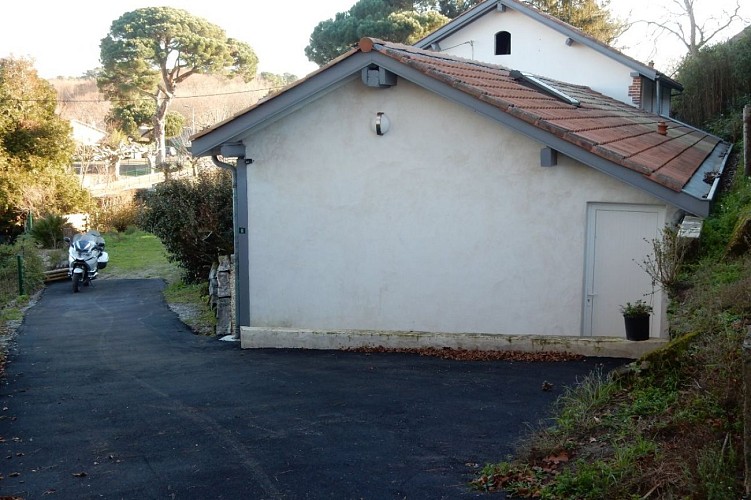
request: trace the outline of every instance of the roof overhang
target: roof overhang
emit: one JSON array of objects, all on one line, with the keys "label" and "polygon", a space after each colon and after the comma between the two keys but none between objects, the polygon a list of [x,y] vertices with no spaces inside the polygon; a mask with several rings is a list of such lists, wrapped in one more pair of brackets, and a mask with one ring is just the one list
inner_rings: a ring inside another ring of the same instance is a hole
[{"label": "roof overhang", "polygon": [[[716,185],[704,195],[695,183],[689,182],[682,191],[674,191],[649,179],[642,174],[606,159],[502,110],[492,104],[427,75],[375,50],[367,51],[354,50],[306,78],[298,84],[257,104],[246,111],[195,136],[192,140],[191,150],[194,156],[217,156],[230,145],[233,151],[238,151],[237,145],[246,137],[348,83],[360,78],[362,69],[375,65],[440,96],[474,111],[498,123],[511,128],[571,158],[654,196],[671,205],[698,216],[705,217],[709,214]],[[709,155],[727,155],[730,151],[728,146],[725,151],[718,150]]]}]

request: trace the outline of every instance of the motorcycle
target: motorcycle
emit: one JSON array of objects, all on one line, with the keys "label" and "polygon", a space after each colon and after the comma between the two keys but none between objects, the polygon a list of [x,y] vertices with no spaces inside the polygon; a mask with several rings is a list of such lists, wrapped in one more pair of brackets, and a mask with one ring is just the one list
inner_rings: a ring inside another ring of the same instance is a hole
[{"label": "motorcycle", "polygon": [[96,279],[98,274],[98,270],[106,268],[109,259],[108,254],[105,250],[105,242],[100,233],[96,231],[89,231],[82,234],[77,234],[71,239],[66,237],[64,240],[69,244],[68,259],[69,263],[68,276],[72,279],[73,293],[79,293],[81,284],[89,286],[92,280]]}]

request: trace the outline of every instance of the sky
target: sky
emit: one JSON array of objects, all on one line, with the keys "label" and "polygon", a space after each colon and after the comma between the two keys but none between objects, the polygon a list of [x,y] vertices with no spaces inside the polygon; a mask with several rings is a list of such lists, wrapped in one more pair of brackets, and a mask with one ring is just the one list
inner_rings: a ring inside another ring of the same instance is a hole
[{"label": "sky", "polygon": [[[3,0],[0,4],[0,57],[26,57],[32,59],[40,76],[47,79],[62,76],[79,76],[99,66],[99,42],[109,31],[111,23],[125,13],[142,7],[169,6],[184,9],[223,28],[228,36],[248,43],[259,57],[259,70],[275,73],[291,73],[301,77],[318,68],[303,55],[311,33],[318,23],[350,8],[357,0],[294,0],[290,1],[268,0],[74,0],[67,2],[56,0]],[[637,24],[617,43],[617,47],[630,56],[645,63],[654,60],[657,69],[667,73],[683,54],[683,48],[665,36],[657,40],[643,24]],[[674,0],[611,0],[610,8],[618,17],[635,19],[647,15],[656,20]],[[722,14],[723,9],[735,4],[735,0],[694,0],[701,19]],[[751,0],[739,0],[746,20],[751,20]],[[728,30],[725,38],[738,32],[743,26],[739,24]]]}]

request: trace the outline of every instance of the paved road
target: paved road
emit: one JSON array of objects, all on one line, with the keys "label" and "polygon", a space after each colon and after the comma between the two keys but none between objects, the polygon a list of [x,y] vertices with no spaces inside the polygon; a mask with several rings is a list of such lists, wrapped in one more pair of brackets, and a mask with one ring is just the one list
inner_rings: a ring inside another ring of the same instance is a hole
[{"label": "paved road", "polygon": [[[564,363],[460,362],[398,354],[367,354],[331,351],[241,350],[237,344],[193,335],[164,304],[159,280],[104,280],[74,296],[68,282],[51,285],[28,314],[18,334],[5,381],[0,388],[0,494],[33,499],[129,498],[236,499],[414,499],[467,498],[479,496],[466,487],[477,469],[472,466],[505,458],[528,425],[542,418],[561,389],[603,363],[610,369],[624,360],[591,359]],[[540,390],[545,379],[556,384],[550,392]]]}]

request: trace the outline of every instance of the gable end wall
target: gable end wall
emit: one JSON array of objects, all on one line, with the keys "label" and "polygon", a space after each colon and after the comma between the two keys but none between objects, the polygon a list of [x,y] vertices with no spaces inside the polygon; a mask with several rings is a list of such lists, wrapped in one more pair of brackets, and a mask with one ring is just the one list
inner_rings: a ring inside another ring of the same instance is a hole
[{"label": "gable end wall", "polygon": [[[538,163],[543,145],[400,79],[393,89],[368,89],[356,80],[245,139],[248,157],[255,159],[248,171],[248,211],[251,326],[317,329],[349,329],[563,335],[580,336],[587,202],[661,204],[656,199],[561,155],[556,167],[544,168]],[[377,136],[371,128],[377,112],[385,112],[392,126],[384,136]]]},{"label": "gable end wall", "polygon": [[[444,53],[504,66],[509,69],[519,70],[571,83],[584,85],[627,104],[634,104],[630,94],[630,87],[633,83],[630,68],[590,48],[575,42],[570,46],[566,45],[566,37],[557,31],[511,9],[504,12],[490,11],[440,42]],[[495,34],[499,31],[508,31],[511,35],[511,55],[495,55]]]}]

